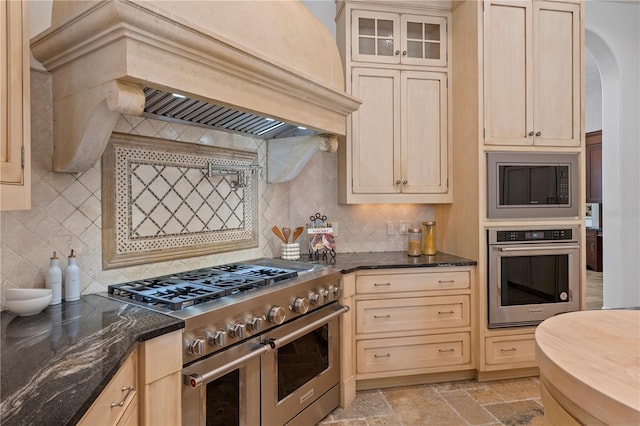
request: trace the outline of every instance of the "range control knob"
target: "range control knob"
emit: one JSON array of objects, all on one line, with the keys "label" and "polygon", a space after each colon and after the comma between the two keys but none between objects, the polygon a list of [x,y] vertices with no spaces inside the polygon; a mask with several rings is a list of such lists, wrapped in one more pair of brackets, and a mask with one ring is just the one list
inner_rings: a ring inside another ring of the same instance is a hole
[{"label": "range control knob", "polygon": [[292,308],[293,311],[300,314],[305,314],[309,309],[310,303],[308,299],[304,297],[297,297],[294,301]]},{"label": "range control knob", "polygon": [[278,324],[278,325],[283,323],[285,319],[286,315],[286,312],[284,308],[279,306],[272,306],[268,312],[267,316],[267,320],[271,323]]},{"label": "range control knob", "polygon": [[227,333],[225,331],[219,330],[208,330],[206,334],[207,334],[207,340],[210,345],[214,346],[218,346],[223,347],[226,343],[226,337]]},{"label": "range control knob", "polygon": [[187,343],[187,347],[186,349],[189,354],[194,355],[200,356],[203,355],[204,351],[205,340],[201,337],[198,337],[193,340],[192,341]]},{"label": "range control knob", "polygon": [[228,332],[231,337],[238,338],[243,338],[244,336],[245,324],[240,323],[236,323],[234,324],[228,328]]},{"label": "range control knob", "polygon": [[330,285],[327,291],[328,295],[327,296],[328,300],[331,301],[337,300],[340,296],[341,295],[341,291],[340,287],[332,285]]},{"label": "range control knob", "polygon": [[312,305],[320,305],[324,304],[325,300],[326,297],[328,293],[327,290],[323,289],[319,289],[317,293],[312,293],[309,298]]},{"label": "range control knob", "polygon": [[262,327],[262,322],[263,318],[258,316],[254,316],[246,321],[246,325],[249,330],[253,332],[257,332],[261,331]]}]

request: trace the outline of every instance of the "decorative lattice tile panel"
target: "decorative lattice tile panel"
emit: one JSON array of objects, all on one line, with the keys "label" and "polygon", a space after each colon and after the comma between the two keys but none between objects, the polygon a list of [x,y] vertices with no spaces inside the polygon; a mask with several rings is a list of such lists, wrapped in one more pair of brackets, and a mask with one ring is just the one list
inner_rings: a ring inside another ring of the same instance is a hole
[{"label": "decorative lattice tile panel", "polygon": [[108,268],[248,248],[257,246],[257,153],[114,133],[103,157],[103,212],[105,223],[103,230],[103,267]]}]

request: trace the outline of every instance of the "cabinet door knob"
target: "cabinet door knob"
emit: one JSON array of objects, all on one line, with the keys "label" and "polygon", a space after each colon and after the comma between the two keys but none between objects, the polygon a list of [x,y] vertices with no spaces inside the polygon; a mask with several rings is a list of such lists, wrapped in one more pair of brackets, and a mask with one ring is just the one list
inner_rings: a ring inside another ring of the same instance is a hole
[{"label": "cabinet door knob", "polygon": [[541,131],[540,133],[539,131],[535,133],[535,136],[541,136]]},{"label": "cabinet door knob", "polygon": [[396,180],[395,183],[397,185],[401,184],[401,181],[400,180]]},{"label": "cabinet door knob", "polygon": [[534,136],[534,132],[532,131],[528,133],[528,136]]},{"label": "cabinet door knob", "polygon": [[395,53],[395,55],[399,55],[400,54],[400,50],[396,50]]},{"label": "cabinet door knob", "polygon": [[403,56],[406,56],[407,55],[407,51],[405,49],[402,53]]},{"label": "cabinet door knob", "polygon": [[407,179],[406,181],[405,179],[402,183],[403,185],[407,185],[408,183]]}]

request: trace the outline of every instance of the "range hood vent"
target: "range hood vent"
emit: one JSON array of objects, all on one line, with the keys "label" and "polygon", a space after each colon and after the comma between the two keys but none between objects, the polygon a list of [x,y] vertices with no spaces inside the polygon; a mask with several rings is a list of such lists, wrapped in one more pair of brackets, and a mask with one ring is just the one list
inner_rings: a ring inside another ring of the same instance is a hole
[{"label": "range hood vent", "polygon": [[315,133],[303,127],[289,124],[272,118],[264,117],[236,110],[211,103],[192,99],[185,96],[156,89],[144,87],[145,103],[143,116],[173,122],[209,127],[224,131],[238,133],[263,139],[272,139],[313,134]]},{"label": "range hood vent", "polygon": [[[266,139],[277,137],[280,141],[284,132],[300,126],[333,137],[346,134],[346,117],[359,107],[360,102],[345,92],[344,70],[335,40],[327,30],[299,0],[275,1],[253,0],[233,1],[101,0],[69,1],[53,1],[51,27],[31,40],[32,54],[53,76],[53,167],[54,171],[81,172],[87,170],[99,161],[120,114],[136,115],[151,114],[166,120],[174,120],[245,133]],[[267,117],[288,124],[269,130]],[[184,95],[186,99],[176,99],[173,93]]]}]

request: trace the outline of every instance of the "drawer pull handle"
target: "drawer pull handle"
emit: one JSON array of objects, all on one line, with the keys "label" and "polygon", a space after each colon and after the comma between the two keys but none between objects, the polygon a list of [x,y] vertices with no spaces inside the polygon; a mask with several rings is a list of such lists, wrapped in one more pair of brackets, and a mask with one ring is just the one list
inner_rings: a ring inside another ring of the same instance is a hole
[{"label": "drawer pull handle", "polygon": [[453,283],[456,281],[454,280],[438,280],[438,283],[443,283],[441,284],[448,283]]},{"label": "drawer pull handle", "polygon": [[501,348],[500,351],[503,352],[516,352],[517,350],[517,349],[513,347],[509,349]]},{"label": "drawer pull handle", "polygon": [[377,319],[383,319],[390,318],[390,315],[388,314],[384,315],[374,315],[374,318]]},{"label": "drawer pull handle", "polygon": [[455,352],[455,349],[453,348],[449,348],[447,349],[439,349],[438,351],[442,353]]},{"label": "drawer pull handle", "polygon": [[387,283],[374,283],[374,286],[389,286],[392,284],[389,282],[385,282]]},{"label": "drawer pull handle", "polygon": [[388,353],[382,355],[374,354],[374,358],[389,358],[392,356]]},{"label": "drawer pull handle", "polygon": [[438,311],[438,314],[442,314],[440,315],[447,314],[454,314],[454,311],[452,310],[448,311]]},{"label": "drawer pull handle", "polygon": [[130,386],[126,387],[122,387],[121,390],[122,392],[126,392],[123,397],[121,401],[117,403],[112,402],[111,404],[111,408],[124,406],[126,400],[130,394],[134,389],[134,386]]}]

